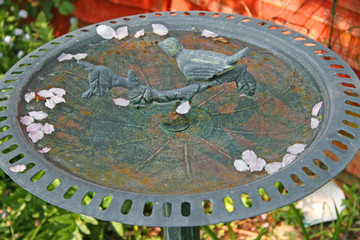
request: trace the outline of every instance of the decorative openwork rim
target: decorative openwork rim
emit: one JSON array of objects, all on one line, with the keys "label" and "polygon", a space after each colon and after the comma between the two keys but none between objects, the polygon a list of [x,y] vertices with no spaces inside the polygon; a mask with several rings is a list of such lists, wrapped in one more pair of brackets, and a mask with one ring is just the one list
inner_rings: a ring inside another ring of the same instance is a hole
[{"label": "decorative openwork rim", "polygon": [[[191,27],[214,29],[222,35],[241,40],[263,48],[271,47],[283,55],[296,60],[313,75],[322,91],[325,104],[325,111],[320,133],[308,149],[291,165],[274,174],[246,185],[209,193],[180,195],[151,195],[127,192],[116,190],[85,181],[70,174],[55,166],[38,153],[24,136],[20,128],[18,112],[23,87],[31,80],[31,76],[49,61],[53,61],[67,48],[77,42],[84,41],[96,34],[96,25],[89,26],[60,37],[35,50],[13,66],[3,78],[0,84],[0,132],[1,168],[20,185],[35,195],[59,207],[105,220],[122,222],[127,224],[165,227],[205,225],[246,218],[270,211],[300,199],[314,191],[337,175],[352,159],[358,150],[360,134],[358,130],[360,122],[359,80],[348,64],[333,52],[317,42],[290,29],[260,19],[228,14],[193,11],[189,12],[167,12],[139,15],[107,21],[102,23],[115,27],[127,25],[131,31],[140,27],[158,23],[165,24],[170,30],[180,30],[193,31]],[[19,164],[27,165],[27,171],[22,173],[11,172],[9,168]],[[210,202],[214,208],[212,214],[204,214],[204,202]],[[258,190],[266,190],[271,200],[262,200]],[[226,210],[224,203],[225,198],[233,202],[234,209]],[[241,200],[245,194],[252,202],[251,208]],[[153,206],[149,214],[144,214],[144,206]],[[131,205],[130,211],[124,211],[124,204]],[[104,201],[111,202],[109,206],[101,207]],[[57,187],[48,187],[55,182]],[[83,202],[84,197],[92,201]],[[190,207],[190,212],[183,210]],[[172,211],[165,211],[166,207]]]}]

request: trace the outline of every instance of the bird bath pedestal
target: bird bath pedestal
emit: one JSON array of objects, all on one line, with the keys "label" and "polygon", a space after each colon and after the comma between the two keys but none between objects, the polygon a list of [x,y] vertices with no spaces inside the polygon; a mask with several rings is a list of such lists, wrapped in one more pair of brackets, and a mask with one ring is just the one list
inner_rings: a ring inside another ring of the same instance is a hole
[{"label": "bird bath pedestal", "polygon": [[[340,57],[320,44],[294,31],[263,20],[235,15],[201,12],[164,12],[132,16],[85,27],[53,40],[21,59],[2,79],[0,84],[2,137],[0,167],[17,183],[35,195],[59,207],[105,220],[137,225],[165,227],[165,238],[198,238],[198,226],[226,222],[258,215],[291,203],[308,195],[336,176],[355,157],[359,144],[359,84],[356,75]],[[189,79],[179,68],[177,59],[165,53],[157,44],[170,37],[178,38],[186,49],[210,51],[230,56],[246,47],[250,51],[228,69],[207,80]],[[214,83],[223,81],[200,91],[190,98],[180,98],[176,90]],[[134,79],[136,75],[137,89],[112,84],[119,78]],[[99,25],[114,29],[114,35],[100,35]],[[168,100],[161,101],[154,97],[158,92],[167,92]],[[230,79],[232,71],[237,71],[239,78]],[[177,107],[187,102],[184,114]]]}]

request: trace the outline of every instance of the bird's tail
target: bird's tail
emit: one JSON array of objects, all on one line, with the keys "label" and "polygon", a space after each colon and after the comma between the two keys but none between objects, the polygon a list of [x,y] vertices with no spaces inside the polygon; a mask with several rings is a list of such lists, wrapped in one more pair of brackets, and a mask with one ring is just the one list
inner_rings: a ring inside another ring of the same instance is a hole
[{"label": "bird's tail", "polygon": [[234,64],[235,63],[244,57],[250,52],[250,48],[248,47],[246,47],[241,50],[237,52],[231,56],[230,57],[227,62],[228,65]]}]

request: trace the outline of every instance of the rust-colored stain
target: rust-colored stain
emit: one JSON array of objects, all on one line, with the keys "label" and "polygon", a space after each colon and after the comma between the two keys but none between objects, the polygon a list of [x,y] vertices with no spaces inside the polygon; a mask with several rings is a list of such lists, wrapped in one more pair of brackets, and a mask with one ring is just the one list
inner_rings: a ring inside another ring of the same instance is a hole
[{"label": "rust-colored stain", "polygon": [[82,115],[89,116],[93,113],[92,112],[91,110],[81,110],[80,112]]},{"label": "rust-colored stain", "polygon": [[223,106],[221,106],[218,108],[218,112],[224,114],[234,114],[235,109],[237,108],[238,104],[234,102],[230,102],[232,103],[227,103]]},{"label": "rust-colored stain", "polygon": [[67,122],[67,127],[70,128],[74,128],[78,130],[83,130],[84,128],[84,126],[78,123],[71,119],[70,118]]}]

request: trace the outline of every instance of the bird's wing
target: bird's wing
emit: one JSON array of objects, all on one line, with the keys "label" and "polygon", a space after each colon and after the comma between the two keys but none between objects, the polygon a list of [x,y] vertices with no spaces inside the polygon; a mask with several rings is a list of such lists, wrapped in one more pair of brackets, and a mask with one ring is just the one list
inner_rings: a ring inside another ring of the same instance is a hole
[{"label": "bird's wing", "polygon": [[192,62],[191,64],[187,64],[183,67],[182,71],[185,76],[190,80],[207,80],[211,78],[217,74],[223,71],[226,67],[220,65],[208,63],[200,62],[202,63],[194,63]]}]

